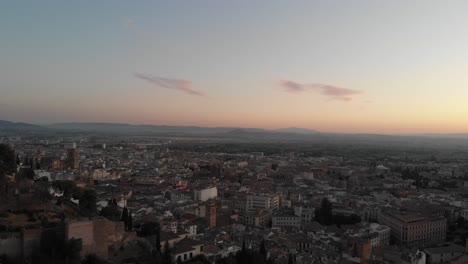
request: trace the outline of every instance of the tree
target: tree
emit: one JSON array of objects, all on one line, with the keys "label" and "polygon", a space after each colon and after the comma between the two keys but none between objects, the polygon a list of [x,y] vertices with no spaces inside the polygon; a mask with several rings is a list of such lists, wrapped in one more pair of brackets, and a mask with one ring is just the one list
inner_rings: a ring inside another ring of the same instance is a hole
[{"label": "tree", "polygon": [[[156,233],[156,250],[160,255],[161,251],[161,240],[160,227],[158,223]],[[167,241],[166,242],[167,244]]]},{"label": "tree", "polygon": [[263,258],[265,261],[267,258],[267,251],[265,246],[265,242],[264,238],[261,242],[259,252],[260,254]]},{"label": "tree", "polygon": [[74,189],[73,192],[72,197],[73,199],[77,199],[79,200],[83,194],[84,192],[84,188],[82,188],[78,187]]},{"label": "tree", "polygon": [[40,243],[41,247],[41,253],[45,256],[52,261],[48,261],[48,262],[52,262],[57,260],[60,256],[60,252],[62,251],[62,248],[61,248],[64,244],[64,240],[62,236],[58,234],[56,230],[50,229],[44,229],[44,230],[41,235]]},{"label": "tree", "polygon": [[160,226],[158,222],[147,222],[142,225],[139,235],[139,236],[146,237],[153,243],[154,241],[154,247],[156,248],[156,252],[162,253],[161,252],[160,229]]},{"label": "tree", "polygon": [[124,223],[125,230],[127,230],[128,224],[128,220],[129,216],[127,207],[125,206],[123,209],[121,217],[121,221],[125,222]]},{"label": "tree", "polygon": [[80,239],[71,238],[71,239],[67,241],[64,243],[62,252],[65,260],[65,263],[68,264],[80,263],[80,253],[82,249],[82,240]]},{"label": "tree", "polygon": [[457,222],[457,226],[460,228],[463,228],[464,227],[466,222],[464,218],[461,216],[459,216],[456,221]]},{"label": "tree", "polygon": [[79,205],[81,209],[85,210],[91,215],[95,214],[97,208],[96,204],[97,200],[97,196],[95,190],[87,188],[85,188],[79,200]]},{"label": "tree", "polygon": [[53,188],[64,192],[64,196],[67,197],[71,197],[75,194],[77,187],[75,182],[74,181],[66,180],[60,180],[52,182],[52,186]]},{"label": "tree", "polygon": [[36,195],[39,199],[40,200],[45,202],[50,200],[52,196],[49,191],[49,183],[46,181],[39,181],[34,184],[34,191]]},{"label": "tree", "polygon": [[238,261],[236,262],[241,263],[248,263],[248,252],[246,248],[246,243],[244,238],[242,245],[242,248],[240,254],[238,254]]},{"label": "tree", "polygon": [[321,202],[320,208],[317,210],[316,211],[316,219],[320,224],[325,225],[331,225],[333,222],[332,207],[332,203],[328,201],[328,199],[327,198],[323,198]]},{"label": "tree", "polygon": [[12,174],[15,172],[16,168],[16,160],[14,151],[11,149],[9,145],[4,144],[0,144],[0,174]]},{"label": "tree", "polygon": [[159,227],[159,223],[157,222],[146,222],[142,224],[141,229],[139,235],[143,237],[147,237],[157,235],[158,233]]},{"label": "tree", "polygon": [[132,231],[133,227],[133,224],[132,213],[129,211],[128,215],[127,226],[126,226],[128,231]]},{"label": "tree", "polygon": [[3,254],[4,255],[0,255],[0,264],[11,264],[16,263],[12,261],[7,255]]},{"label": "tree", "polygon": [[164,245],[164,251],[162,255],[162,264],[171,264],[172,262],[172,250],[167,240]]},{"label": "tree", "polygon": [[94,254],[90,254],[85,257],[81,263],[82,264],[107,264],[108,262],[102,259],[101,259],[95,255]]},{"label": "tree", "polygon": [[121,217],[121,221],[126,222],[128,219],[128,210],[126,206],[123,208],[123,209]]},{"label": "tree", "polygon": [[[118,207],[110,204],[109,205],[101,209],[100,214],[100,216],[102,216],[112,221],[117,221],[121,220],[121,213]],[[80,202],[81,204],[81,199]]]},{"label": "tree", "polygon": [[[184,262],[188,264],[194,263],[199,264],[209,264],[214,263],[208,259],[205,255],[198,255],[188,261]],[[181,262],[181,260],[179,259],[177,260]]]},{"label": "tree", "polygon": [[0,197],[1,197],[6,193],[8,192],[8,188],[6,182],[6,175],[15,173],[16,167],[16,160],[14,151],[8,145],[4,144],[0,144]]}]

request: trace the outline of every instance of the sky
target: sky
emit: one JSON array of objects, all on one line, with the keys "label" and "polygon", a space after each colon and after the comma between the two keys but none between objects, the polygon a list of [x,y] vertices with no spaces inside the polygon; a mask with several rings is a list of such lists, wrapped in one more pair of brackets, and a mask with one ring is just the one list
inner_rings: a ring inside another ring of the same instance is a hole
[{"label": "sky", "polygon": [[227,1],[211,0],[189,1],[182,0],[160,1],[96,0],[66,1],[0,1],[0,119],[43,124],[62,122],[116,122],[136,124],[182,125],[274,128],[301,127],[324,131],[354,133],[468,133],[468,1],[395,0],[391,1],[360,0],[340,1],[281,1],[277,0],[259,1],[245,0]]}]

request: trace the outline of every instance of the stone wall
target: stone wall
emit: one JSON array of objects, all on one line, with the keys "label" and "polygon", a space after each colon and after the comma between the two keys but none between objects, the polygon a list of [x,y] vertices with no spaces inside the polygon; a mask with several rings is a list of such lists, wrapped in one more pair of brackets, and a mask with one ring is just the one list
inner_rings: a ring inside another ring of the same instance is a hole
[{"label": "stone wall", "polygon": [[23,236],[22,251],[23,257],[26,258],[30,257],[34,251],[40,248],[40,244],[42,233],[42,229],[38,228],[34,229],[29,229],[23,230],[22,235]]},{"label": "stone wall", "polygon": [[103,218],[97,218],[90,220],[85,220],[69,222],[66,228],[66,239],[77,238],[81,238],[83,241],[83,249],[80,255],[85,256],[90,254],[94,254],[103,259],[108,259],[109,250],[108,250],[110,245],[131,240],[136,239],[136,234],[133,232],[125,232],[124,226],[124,222],[113,222]]},{"label": "stone wall", "polygon": [[0,255],[5,255],[12,259],[16,260],[20,260],[22,255],[22,237],[20,232],[16,232],[14,233],[1,233],[0,236]]},{"label": "stone wall", "polygon": [[67,223],[66,230],[66,240],[69,240],[73,238],[82,239],[82,245],[83,245],[81,253],[83,256],[94,253],[95,246],[94,235],[94,223],[90,220],[86,220],[84,221],[75,221]]}]

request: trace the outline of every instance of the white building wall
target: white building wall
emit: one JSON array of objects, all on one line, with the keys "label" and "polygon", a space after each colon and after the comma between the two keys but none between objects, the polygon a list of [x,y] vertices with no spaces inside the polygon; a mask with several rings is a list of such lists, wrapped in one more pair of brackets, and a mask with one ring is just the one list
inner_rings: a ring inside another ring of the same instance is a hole
[{"label": "white building wall", "polygon": [[194,200],[197,201],[201,201],[203,202],[217,197],[217,189],[216,187],[212,187],[207,189],[197,190],[194,191]]}]

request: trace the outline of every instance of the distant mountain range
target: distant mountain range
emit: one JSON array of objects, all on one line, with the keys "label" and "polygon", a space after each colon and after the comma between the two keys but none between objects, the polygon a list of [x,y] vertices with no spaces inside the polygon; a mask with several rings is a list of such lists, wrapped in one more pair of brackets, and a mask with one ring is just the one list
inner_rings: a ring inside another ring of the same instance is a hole
[{"label": "distant mountain range", "polygon": [[222,139],[243,141],[276,142],[309,142],[339,144],[345,143],[356,144],[377,145],[392,146],[390,145],[411,146],[417,145],[424,146],[428,144],[441,146],[468,147],[468,134],[440,134],[396,135],[328,133],[308,129],[293,127],[270,130],[257,128],[215,127],[183,126],[147,125],[136,125],[121,123],[60,123],[48,125],[37,125],[25,123],[19,123],[0,120],[0,132],[7,133],[15,131],[33,133],[95,133],[116,134],[143,135],[169,137],[197,137],[201,138],[206,137]]},{"label": "distant mountain range", "polygon": [[320,131],[307,129],[303,128],[292,127],[288,128],[283,128],[274,130],[272,131],[283,133],[303,134],[307,135],[308,134],[316,134],[321,132],[318,132]]},{"label": "distant mountain range", "polygon": [[0,130],[43,130],[47,128],[37,125],[19,122],[12,122],[8,121],[0,120]]},{"label": "distant mountain range", "polygon": [[70,123],[61,123],[46,125],[37,125],[25,123],[20,123],[0,120],[0,130],[20,130],[43,131],[47,130],[62,131],[87,132],[119,133],[144,134],[152,133],[161,134],[188,135],[196,135],[200,136],[205,135],[231,134],[248,133],[300,134],[304,135],[321,133],[317,131],[303,128],[298,128],[294,127],[271,130],[256,128],[219,127],[182,126],[150,125],[135,125],[123,123],[78,123],[74,122]]}]

